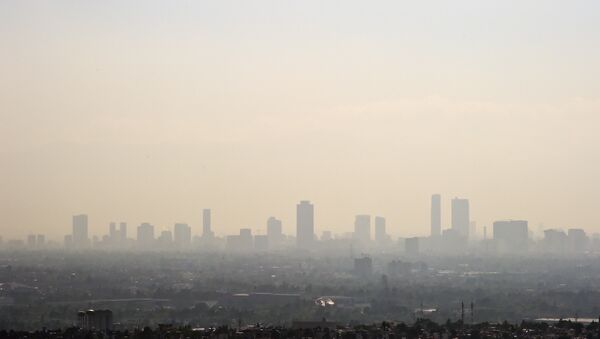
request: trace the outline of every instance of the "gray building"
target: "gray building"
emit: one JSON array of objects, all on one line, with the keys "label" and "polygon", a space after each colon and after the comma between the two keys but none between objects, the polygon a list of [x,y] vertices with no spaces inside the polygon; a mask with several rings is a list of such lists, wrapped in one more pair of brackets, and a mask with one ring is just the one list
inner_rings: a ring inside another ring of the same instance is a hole
[{"label": "gray building", "polygon": [[307,249],[313,247],[314,239],[314,206],[308,201],[302,201],[297,205],[296,222],[297,226],[296,229],[297,247]]},{"label": "gray building", "polygon": [[376,216],[375,219],[375,241],[379,244],[383,244],[387,242],[388,238],[388,236],[386,232],[386,220],[385,218],[380,216]]},{"label": "gray building", "polygon": [[469,203],[469,199],[452,198],[451,208],[452,212],[451,228],[457,232],[461,236],[468,239],[469,237],[470,218]]},{"label": "gray building", "polygon": [[438,193],[431,196],[431,237],[437,237],[441,236],[441,197]]},{"label": "gray building", "polygon": [[355,217],[354,232],[354,239],[363,244],[368,244],[371,240],[371,219],[370,215],[358,215]]},{"label": "gray building", "polygon": [[528,222],[524,220],[506,220],[502,221],[497,221],[493,223],[493,237],[497,252],[504,253],[526,252],[528,249]]},{"label": "gray building", "polygon": [[73,216],[72,233],[72,245],[75,247],[86,247],[89,245],[88,226],[88,216],[84,214],[80,214],[82,215],[77,215]]}]

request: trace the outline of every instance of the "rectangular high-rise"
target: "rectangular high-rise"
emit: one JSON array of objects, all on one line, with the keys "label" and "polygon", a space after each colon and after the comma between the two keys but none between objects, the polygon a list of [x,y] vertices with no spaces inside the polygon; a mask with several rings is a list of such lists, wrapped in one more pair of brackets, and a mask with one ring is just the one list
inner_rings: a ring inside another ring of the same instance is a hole
[{"label": "rectangular high-rise", "polygon": [[308,201],[301,201],[297,206],[297,228],[296,232],[297,242],[297,246],[301,248],[310,248],[313,246],[314,238],[314,206]]},{"label": "rectangular high-rise", "polygon": [[77,215],[73,216],[72,227],[72,240],[73,246],[78,247],[83,247],[87,246],[89,242],[88,231],[88,216],[84,214],[80,214],[82,215]]},{"label": "rectangular high-rise", "polygon": [[366,244],[370,242],[371,238],[371,224],[370,226],[371,219],[370,215],[358,215],[355,217],[354,234],[354,239],[361,243]]},{"label": "rectangular high-rise", "polygon": [[506,253],[525,252],[528,248],[528,222],[524,220],[505,220],[503,221],[497,221],[493,223],[493,238],[498,252],[508,252]]},{"label": "rectangular high-rise", "polygon": [[203,232],[202,236],[206,238],[207,237],[212,237],[213,233],[211,229],[211,209],[204,209],[203,212]]},{"label": "rectangular high-rise", "polygon": [[431,196],[431,237],[439,237],[441,234],[441,197],[438,193]]},{"label": "rectangular high-rise", "polygon": [[283,239],[282,228],[282,221],[274,217],[270,217],[267,221],[267,233],[269,244],[272,246],[278,245]]},{"label": "rectangular high-rise", "polygon": [[451,228],[457,232],[461,237],[468,239],[469,237],[470,217],[469,204],[469,200],[467,199],[453,198],[451,205],[452,215]]},{"label": "rectangular high-rise", "polygon": [[125,222],[120,222],[119,229],[119,235],[120,241],[124,243],[127,239],[127,223]]},{"label": "rectangular high-rise", "polygon": [[375,239],[378,244],[381,244],[387,241],[386,224],[386,220],[384,217],[376,216],[375,219]]},{"label": "rectangular high-rise", "polygon": [[139,246],[144,247],[149,247],[153,245],[155,241],[154,230],[154,226],[148,223],[142,223],[137,229],[137,241]]},{"label": "rectangular high-rise", "polygon": [[177,246],[182,247],[186,247],[187,245],[188,247],[191,242],[191,229],[187,224],[183,223],[176,223],[174,226],[174,242]]}]

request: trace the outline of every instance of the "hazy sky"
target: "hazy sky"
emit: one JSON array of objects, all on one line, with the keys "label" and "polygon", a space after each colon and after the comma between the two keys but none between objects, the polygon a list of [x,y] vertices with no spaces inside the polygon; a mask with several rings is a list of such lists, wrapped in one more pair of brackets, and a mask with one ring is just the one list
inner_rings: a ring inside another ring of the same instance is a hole
[{"label": "hazy sky", "polygon": [[194,234],[201,233],[201,208],[212,208],[215,232],[226,235],[246,226],[264,230],[268,216],[281,217],[286,234],[295,231],[295,204],[303,198],[315,202],[316,232],[331,230],[337,233],[351,231],[355,214],[384,215],[393,235],[427,235],[429,231],[430,194],[442,193],[443,229],[449,226],[450,197],[470,198],[472,217],[481,227],[501,218],[526,218],[534,231],[542,221],[546,227],[582,227],[591,232],[600,231],[600,1],[173,1],[7,1],[0,1],[0,232],[5,238],[20,237],[32,232],[58,238],[70,231],[72,214],[89,213],[92,234],[106,234],[109,221],[128,221],[131,229],[146,220],[156,225],[158,232],[180,221],[190,223]]}]

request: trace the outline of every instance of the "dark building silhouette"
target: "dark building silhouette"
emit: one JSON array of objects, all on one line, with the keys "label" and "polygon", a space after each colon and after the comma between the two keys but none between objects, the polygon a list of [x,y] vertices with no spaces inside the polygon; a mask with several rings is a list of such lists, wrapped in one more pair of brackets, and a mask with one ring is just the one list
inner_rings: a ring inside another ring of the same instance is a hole
[{"label": "dark building silhouette", "polygon": [[100,331],[108,331],[112,330],[113,326],[113,316],[112,311],[108,310],[94,310],[90,310],[78,312],[78,324],[81,329],[91,331],[91,330]]},{"label": "dark building silhouette", "polygon": [[441,197],[438,193],[431,196],[431,237],[439,237],[441,234]]},{"label": "dark building silhouette", "polygon": [[454,230],[463,237],[467,239],[469,238],[470,217],[469,204],[469,200],[467,199],[454,198],[451,205],[452,213],[452,221],[451,226],[453,230]]},{"label": "dark building silhouette", "polygon": [[313,247],[314,239],[314,206],[308,201],[301,201],[297,206],[297,227],[296,231],[297,245],[299,248],[303,248],[307,249]]}]

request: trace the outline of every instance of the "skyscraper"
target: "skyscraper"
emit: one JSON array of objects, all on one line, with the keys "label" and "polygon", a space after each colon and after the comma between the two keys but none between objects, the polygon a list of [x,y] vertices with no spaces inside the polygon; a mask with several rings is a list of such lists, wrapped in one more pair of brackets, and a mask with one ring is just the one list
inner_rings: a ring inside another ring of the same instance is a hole
[{"label": "skyscraper", "polygon": [[88,216],[84,214],[78,215],[73,216],[72,235],[72,243],[74,247],[85,247],[89,244],[88,231]]},{"label": "skyscraper", "polygon": [[366,244],[371,241],[371,227],[370,223],[371,219],[370,215],[358,215],[355,217],[354,234],[354,238],[361,243]]},{"label": "skyscraper", "polygon": [[386,242],[387,240],[386,225],[386,220],[384,217],[376,216],[375,219],[375,239],[378,244],[381,244]]},{"label": "skyscraper", "polygon": [[203,232],[202,236],[206,238],[212,238],[214,234],[213,233],[211,229],[211,209],[204,209],[203,212]]},{"label": "skyscraper", "polygon": [[451,227],[461,236],[468,239],[469,237],[470,216],[469,207],[469,200],[467,199],[453,198],[451,204],[452,214],[452,218]]},{"label": "skyscraper", "polygon": [[267,235],[269,243],[272,247],[274,247],[280,243],[283,239],[282,228],[282,221],[274,217],[270,217],[267,221]]},{"label": "skyscraper", "polygon": [[183,223],[176,223],[174,226],[174,241],[177,246],[181,247],[185,247],[190,245],[191,241],[191,229],[187,224]]},{"label": "skyscraper", "polygon": [[431,196],[431,237],[439,237],[441,234],[441,197],[438,193]]},{"label": "skyscraper", "polygon": [[296,234],[297,238],[297,246],[301,248],[311,248],[313,244],[314,238],[314,206],[308,201],[301,201],[297,206],[297,230]]},{"label": "skyscraper", "polygon": [[142,223],[137,229],[137,240],[138,244],[142,247],[149,247],[153,245],[155,240],[154,233],[154,226],[148,223]]},{"label": "skyscraper", "polygon": [[123,222],[120,222],[119,229],[119,233],[120,241],[124,243],[127,239],[127,223]]},{"label": "skyscraper", "polygon": [[110,222],[109,227],[109,237],[110,241],[114,243],[117,239],[117,234],[116,223],[114,222]]}]

